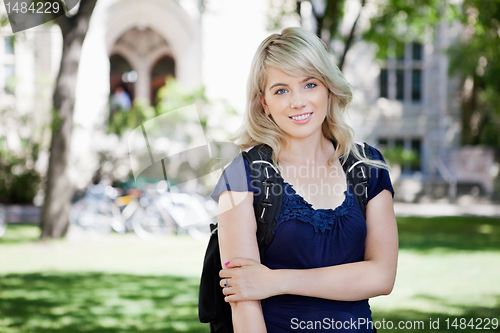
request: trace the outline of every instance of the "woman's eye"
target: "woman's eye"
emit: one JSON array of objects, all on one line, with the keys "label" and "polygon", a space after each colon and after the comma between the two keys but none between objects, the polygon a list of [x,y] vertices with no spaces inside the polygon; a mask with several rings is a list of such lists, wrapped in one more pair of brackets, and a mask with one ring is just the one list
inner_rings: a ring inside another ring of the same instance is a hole
[{"label": "woman's eye", "polygon": [[313,88],[317,85],[314,83],[308,83],[306,86],[306,88]]},{"label": "woman's eye", "polygon": [[283,89],[280,89],[276,91],[275,94],[282,94],[287,90]]}]

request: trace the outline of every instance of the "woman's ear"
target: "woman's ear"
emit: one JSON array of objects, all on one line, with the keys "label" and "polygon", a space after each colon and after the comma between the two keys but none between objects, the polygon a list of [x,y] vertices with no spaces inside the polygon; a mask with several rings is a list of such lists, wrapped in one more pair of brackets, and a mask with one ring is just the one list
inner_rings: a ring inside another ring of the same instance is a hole
[{"label": "woman's ear", "polygon": [[259,93],[258,97],[266,114],[267,115],[268,115],[267,106],[264,95],[260,92]]}]

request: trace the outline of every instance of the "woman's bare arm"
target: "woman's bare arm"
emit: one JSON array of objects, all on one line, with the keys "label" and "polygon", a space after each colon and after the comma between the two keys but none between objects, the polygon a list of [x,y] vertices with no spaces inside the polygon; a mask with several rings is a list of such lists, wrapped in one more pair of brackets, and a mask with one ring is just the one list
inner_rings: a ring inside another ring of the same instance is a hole
[{"label": "woman's bare arm", "polygon": [[[257,226],[253,206],[253,192],[243,192],[225,191],[219,197],[219,203],[218,230],[222,267],[225,268],[224,264],[234,257],[239,257],[251,259],[260,262],[259,251],[256,238]],[[230,302],[232,310],[233,324],[235,333],[242,332],[267,332],[259,300],[248,301]]]},{"label": "woman's bare arm", "polygon": [[386,295],[391,292],[395,281],[398,251],[398,238],[396,221],[391,194],[388,190],[384,190],[368,202],[366,211],[367,235],[365,245],[364,261],[321,268],[297,270],[292,269],[272,270],[249,260],[237,258],[232,258],[228,268],[235,267],[239,268],[223,270],[221,276],[229,274],[234,287],[225,289],[226,300],[230,302],[245,299],[261,299],[280,294],[291,294],[346,301],[360,300],[381,295]]}]

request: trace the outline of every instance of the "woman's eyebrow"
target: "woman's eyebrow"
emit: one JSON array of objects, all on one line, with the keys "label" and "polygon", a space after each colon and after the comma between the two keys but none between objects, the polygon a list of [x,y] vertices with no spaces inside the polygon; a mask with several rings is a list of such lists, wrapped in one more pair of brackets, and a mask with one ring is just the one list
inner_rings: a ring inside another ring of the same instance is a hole
[{"label": "woman's eyebrow", "polygon": [[[270,86],[269,90],[270,90],[275,87],[278,86],[288,86],[287,84],[283,83],[276,83],[271,86]],[[314,79],[314,77],[307,77],[307,78],[301,81],[301,83],[304,83],[312,79]]]}]

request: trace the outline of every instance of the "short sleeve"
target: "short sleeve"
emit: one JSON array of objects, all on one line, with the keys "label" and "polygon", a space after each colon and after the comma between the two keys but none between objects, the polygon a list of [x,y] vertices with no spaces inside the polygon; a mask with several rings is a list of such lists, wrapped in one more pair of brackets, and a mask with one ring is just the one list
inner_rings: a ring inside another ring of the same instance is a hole
[{"label": "short sleeve", "polygon": [[[369,201],[376,196],[383,190],[386,189],[390,191],[394,198],[394,189],[393,189],[388,170],[382,168],[371,166],[370,169],[370,177],[368,183],[368,201]],[[369,147],[371,154],[371,158],[374,160],[380,160],[384,162],[386,161],[379,150],[369,145]]]},{"label": "short sleeve", "polygon": [[249,165],[241,153],[240,153],[223,171],[214,189],[210,195],[211,198],[217,202],[219,202],[219,195],[225,191],[246,192],[250,191],[255,192],[259,190],[251,185],[252,178]]}]

